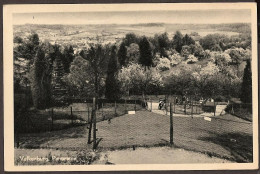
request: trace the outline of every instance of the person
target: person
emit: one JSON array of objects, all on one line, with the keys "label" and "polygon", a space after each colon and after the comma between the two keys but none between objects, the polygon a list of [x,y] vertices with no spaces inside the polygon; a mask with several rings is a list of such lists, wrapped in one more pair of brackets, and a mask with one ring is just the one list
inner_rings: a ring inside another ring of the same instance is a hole
[{"label": "person", "polygon": [[165,100],[161,99],[160,98],[159,103],[158,109],[161,110],[165,103]]}]

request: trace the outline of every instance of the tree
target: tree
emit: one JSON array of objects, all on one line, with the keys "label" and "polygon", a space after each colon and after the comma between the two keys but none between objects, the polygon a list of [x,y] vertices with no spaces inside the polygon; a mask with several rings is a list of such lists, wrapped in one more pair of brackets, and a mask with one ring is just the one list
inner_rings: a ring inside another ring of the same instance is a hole
[{"label": "tree", "polygon": [[183,47],[182,45],[181,55],[186,59],[188,59],[188,57],[191,53],[192,55],[192,50],[190,46],[186,45],[184,45]]},{"label": "tree", "polygon": [[117,54],[119,62],[121,66],[126,66],[127,62],[127,50],[125,45],[124,42],[122,42],[119,49]]},{"label": "tree", "polygon": [[228,38],[226,35],[216,34],[210,34],[208,35],[204,36],[206,37],[201,38],[199,42],[200,42],[201,46],[206,50],[206,49],[211,50],[216,46],[214,45],[218,45],[217,47],[221,48],[222,50],[221,45],[224,49],[225,47],[225,43],[227,43],[229,39]]},{"label": "tree", "polygon": [[138,45],[139,39],[134,33],[128,33],[127,35],[126,33],[125,39],[124,37],[123,41],[125,44],[125,46],[128,46],[133,43],[137,43]]},{"label": "tree", "polygon": [[120,92],[119,83],[116,78],[117,73],[118,69],[118,62],[116,54],[116,46],[113,46],[111,52],[110,60],[109,61],[107,70],[106,85],[106,90],[105,94],[106,98],[112,100],[116,100],[120,98]]},{"label": "tree", "polygon": [[208,63],[205,67],[201,68],[199,68],[195,71],[191,73],[193,77],[195,80],[195,86],[198,90],[198,92],[201,96],[206,97],[212,97],[218,95],[222,89],[220,83],[222,79],[220,78],[219,77],[219,69],[214,63],[210,62],[208,62]]},{"label": "tree", "polygon": [[171,63],[169,59],[164,57],[162,58],[160,58],[159,61],[158,65],[156,66],[159,70],[164,71],[171,69],[170,68],[170,63]]},{"label": "tree", "polygon": [[227,66],[229,66],[229,64],[231,61],[231,56],[230,58],[229,54],[221,52],[222,53],[218,52],[211,52],[211,56],[214,62],[218,67],[221,72],[226,72]]},{"label": "tree", "polygon": [[93,80],[94,90],[94,95],[97,99],[102,93],[102,81],[104,78],[105,73],[107,68],[106,65],[107,67],[106,59],[107,61],[107,55],[109,55],[108,49],[106,49],[100,44],[94,44],[96,45],[92,45],[88,50],[84,50],[80,52],[81,57],[82,57],[89,62],[88,63],[89,76],[91,76],[95,79]]},{"label": "tree", "polygon": [[140,51],[140,55],[139,62],[141,64],[144,66],[148,67],[152,66],[153,62],[152,52],[149,41],[148,41],[146,37],[143,37],[139,44]]},{"label": "tree", "polygon": [[[30,67],[33,64],[34,60],[36,54],[40,43],[39,39],[38,34],[34,33],[30,35],[29,35],[27,39],[28,40],[23,41],[19,46],[17,51],[19,52],[19,57],[25,58],[26,59],[30,61],[29,64]],[[19,37],[18,40],[19,42]]]},{"label": "tree", "polygon": [[247,103],[252,103],[252,77],[251,64],[250,60],[247,60],[247,64],[244,70],[244,73],[242,85],[240,98],[242,102]]},{"label": "tree", "polygon": [[190,45],[192,55],[193,53],[194,55],[194,56],[198,57],[199,61],[201,59],[203,59],[204,55],[204,51],[202,47],[199,43],[200,42],[196,42],[195,44]]},{"label": "tree", "polygon": [[176,31],[175,35],[174,35],[172,43],[173,47],[177,52],[181,53],[182,48],[183,44],[183,36],[180,31]]},{"label": "tree", "polygon": [[138,62],[140,55],[139,45],[135,43],[131,43],[133,44],[129,44],[131,45],[127,47],[127,57],[128,63],[138,63]]},{"label": "tree", "polygon": [[211,51],[215,51],[222,52],[222,49],[219,44],[215,44],[211,49]]},{"label": "tree", "polygon": [[123,91],[128,91],[128,96],[130,90],[133,90],[138,93],[139,92],[141,92],[143,96],[143,99],[145,99],[146,91],[147,91],[152,87],[159,87],[163,86],[162,79],[162,77],[158,70],[155,68],[145,69],[147,68],[143,67],[139,64],[130,64],[130,65],[121,69],[118,74],[118,79],[121,85],[121,88],[125,90]]},{"label": "tree", "polygon": [[72,46],[65,46],[64,50],[63,51],[63,56],[62,60],[64,68],[65,73],[69,73],[70,69],[70,65],[74,58],[74,51]]},{"label": "tree", "polygon": [[177,65],[181,63],[184,59],[185,58],[181,57],[182,56],[178,53],[175,53],[169,56],[170,62],[170,64],[172,67]]},{"label": "tree", "polygon": [[192,37],[191,37],[187,34],[186,33],[182,40],[183,44],[184,45],[188,45],[195,44],[195,42]]},{"label": "tree", "polygon": [[176,68],[170,73],[166,76],[164,78],[165,89],[167,89],[167,93],[171,91],[172,94],[180,95],[183,96],[187,94],[193,94],[196,90],[194,85],[195,83],[194,77],[191,75],[193,71],[188,64],[182,64],[177,66],[179,67],[177,68]]},{"label": "tree", "polygon": [[66,75],[65,74],[64,80],[69,89],[68,90],[70,95],[75,97],[76,96],[80,96],[89,97],[89,96],[93,97],[94,85],[94,79],[89,70],[89,62],[81,57],[82,56],[77,56],[73,61],[71,64],[70,69],[70,73]]},{"label": "tree", "polygon": [[15,36],[13,42],[16,43],[20,44],[23,43],[23,39],[21,37],[17,36]]},{"label": "tree", "polygon": [[42,48],[40,47],[37,52],[36,56],[35,56],[33,65],[31,69],[30,70],[30,78],[32,94],[34,107],[40,109],[45,108],[50,105],[51,95],[51,72],[52,68],[51,67],[51,63],[45,55],[45,54]]},{"label": "tree", "polygon": [[189,55],[186,62],[189,64],[192,64],[197,62],[198,60],[198,58],[193,55]]},{"label": "tree", "polygon": [[53,53],[50,55],[53,60],[52,79],[52,101],[54,105],[64,104],[67,96],[67,87],[64,82],[63,79],[64,74],[65,76],[65,70],[63,62],[64,57],[60,50],[60,46],[58,45],[53,45]]},{"label": "tree", "polygon": [[155,39],[156,39],[158,43],[158,47],[160,48],[158,48],[161,55],[161,56],[165,56],[163,57],[167,56],[165,52],[165,51],[169,46],[170,40],[169,42],[168,33],[165,32],[165,33],[159,35],[155,35]]}]

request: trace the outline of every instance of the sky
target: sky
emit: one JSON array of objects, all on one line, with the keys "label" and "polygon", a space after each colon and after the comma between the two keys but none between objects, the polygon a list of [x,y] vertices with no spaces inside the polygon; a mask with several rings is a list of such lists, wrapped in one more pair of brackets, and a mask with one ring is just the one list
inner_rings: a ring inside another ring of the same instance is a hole
[{"label": "sky", "polygon": [[103,12],[63,12],[33,13],[13,13],[13,25],[30,24],[127,24],[150,23],[169,23],[192,24],[207,24],[230,23],[251,23],[251,11],[244,9],[236,9],[232,10],[201,10],[193,11],[195,10],[183,11],[125,11]]}]

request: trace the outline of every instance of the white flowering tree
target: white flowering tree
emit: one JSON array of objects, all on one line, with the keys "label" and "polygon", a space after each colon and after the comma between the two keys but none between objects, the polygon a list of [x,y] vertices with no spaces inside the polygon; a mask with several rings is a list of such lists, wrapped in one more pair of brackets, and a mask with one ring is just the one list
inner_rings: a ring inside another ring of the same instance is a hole
[{"label": "white flowering tree", "polygon": [[129,96],[129,90],[134,88],[139,90],[142,92],[144,100],[147,89],[152,86],[159,87],[163,86],[162,77],[159,71],[155,68],[148,68],[150,69],[145,68],[139,64],[131,64],[126,67],[124,67],[119,71],[118,76],[118,80],[120,81],[121,85],[121,90],[122,88],[125,92],[126,90]]},{"label": "white flowering tree", "polygon": [[184,59],[179,53],[175,53],[171,55],[169,55],[170,63],[170,64],[172,67],[177,65],[181,63]]},{"label": "white flowering tree", "polygon": [[171,65],[171,63],[169,59],[165,57],[163,57],[159,59],[159,63],[157,64],[157,68],[162,71],[165,71],[170,69]]},{"label": "white flowering tree", "polygon": [[188,64],[192,64],[197,62],[198,60],[198,58],[191,54],[192,55],[189,55],[186,61]]}]

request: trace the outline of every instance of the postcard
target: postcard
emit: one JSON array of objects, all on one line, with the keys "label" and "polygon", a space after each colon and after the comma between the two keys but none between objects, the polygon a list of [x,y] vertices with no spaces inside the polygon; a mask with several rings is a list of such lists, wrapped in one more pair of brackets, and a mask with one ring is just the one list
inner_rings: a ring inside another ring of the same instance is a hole
[{"label": "postcard", "polygon": [[241,170],[258,168],[258,97],[257,22],[256,3],[127,3],[125,4],[27,4],[3,5],[4,65],[4,162],[6,171],[97,171],[180,170]]}]

